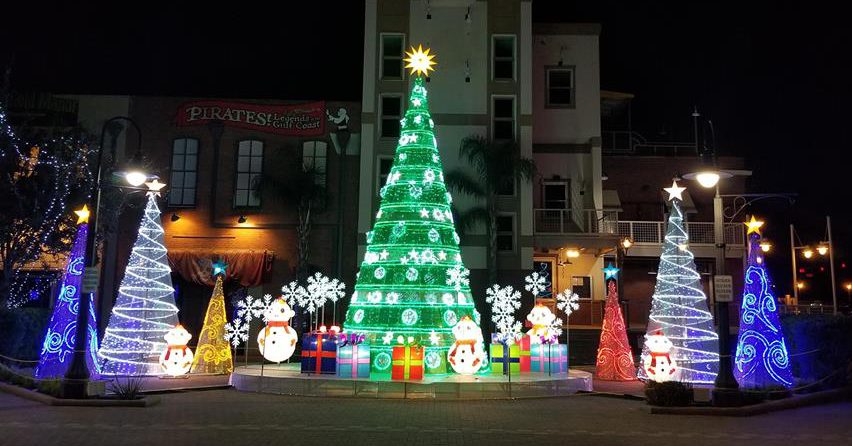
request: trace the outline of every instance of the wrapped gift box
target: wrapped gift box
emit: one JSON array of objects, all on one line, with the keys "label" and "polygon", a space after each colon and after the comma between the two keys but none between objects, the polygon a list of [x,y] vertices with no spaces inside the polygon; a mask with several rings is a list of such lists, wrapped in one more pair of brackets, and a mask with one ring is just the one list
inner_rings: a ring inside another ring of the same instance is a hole
[{"label": "wrapped gift box", "polygon": [[531,371],[542,373],[567,373],[567,344],[532,344],[530,357],[531,359]]},{"label": "wrapped gift box", "polygon": [[491,369],[492,373],[505,375],[512,374],[520,374],[520,348],[518,344],[513,344],[509,345],[502,343],[493,343],[489,346],[491,361]]},{"label": "wrapped gift box", "polygon": [[406,346],[394,346],[392,350],[392,365],[391,380],[419,380],[423,379],[424,371],[424,347],[417,345],[408,345]]},{"label": "wrapped gift box", "polygon": [[520,361],[520,372],[525,373],[531,372],[531,346],[530,337],[527,335],[523,335],[518,342],[519,347]]},{"label": "wrapped gift box", "polygon": [[424,370],[426,375],[444,375],[448,373],[447,350],[445,349],[430,347],[425,347],[424,366]]},{"label": "wrapped gift box", "polygon": [[313,374],[336,374],[336,369],[337,351],[336,334],[319,332],[314,332],[303,336],[302,349],[301,372]]},{"label": "wrapped gift box", "polygon": [[370,346],[363,344],[346,344],[339,347],[337,353],[337,376],[345,378],[370,378],[370,359],[371,355]]}]

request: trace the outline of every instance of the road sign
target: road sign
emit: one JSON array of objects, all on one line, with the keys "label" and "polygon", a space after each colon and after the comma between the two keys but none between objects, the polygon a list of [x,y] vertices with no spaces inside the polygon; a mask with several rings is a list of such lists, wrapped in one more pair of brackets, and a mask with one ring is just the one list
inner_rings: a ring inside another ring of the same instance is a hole
[{"label": "road sign", "polygon": [[100,275],[100,270],[98,266],[94,266],[90,267],[85,267],[82,279],[82,293],[96,293],[98,288]]},{"label": "road sign", "polygon": [[731,275],[714,275],[714,297],[716,302],[733,302],[733,279]]}]

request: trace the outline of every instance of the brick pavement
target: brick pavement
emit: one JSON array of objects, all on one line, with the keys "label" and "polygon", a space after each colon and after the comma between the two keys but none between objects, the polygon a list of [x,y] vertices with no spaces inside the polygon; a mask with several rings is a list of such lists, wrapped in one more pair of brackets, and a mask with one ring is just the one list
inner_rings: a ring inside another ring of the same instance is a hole
[{"label": "brick pavement", "polygon": [[149,408],[92,408],[48,407],[0,393],[0,445],[70,445],[83,444],[136,445],[253,444],[272,443],[333,445],[388,444],[422,445],[518,444],[546,441],[550,444],[636,445],[685,444],[696,446],[748,441],[749,446],[787,442],[828,445],[852,443],[852,426],[848,423],[852,410],[850,402],[743,418],[686,417],[651,415],[643,402],[583,395],[562,398],[461,402],[439,401],[368,400],[292,397],[238,392],[233,390],[211,390],[162,395],[162,404]]}]

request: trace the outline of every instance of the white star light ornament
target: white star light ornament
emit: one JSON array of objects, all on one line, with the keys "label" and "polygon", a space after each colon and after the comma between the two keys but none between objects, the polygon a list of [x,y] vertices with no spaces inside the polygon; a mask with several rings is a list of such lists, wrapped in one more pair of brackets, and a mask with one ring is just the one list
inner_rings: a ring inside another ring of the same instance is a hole
[{"label": "white star light ornament", "polygon": [[153,194],[156,196],[160,196],[160,192],[166,185],[165,183],[161,183],[156,179],[150,182],[146,182],[145,184],[148,188],[148,194]]},{"label": "white star light ornament", "polygon": [[672,187],[662,189],[667,192],[669,196],[668,200],[671,201],[677,199],[683,201],[682,193],[687,188],[678,186],[677,181],[673,180]]},{"label": "white star light ornament", "polygon": [[435,55],[430,53],[430,48],[423,49],[421,44],[416,49],[412,46],[410,51],[406,51],[406,57],[404,60],[406,64],[405,68],[410,69],[410,74],[414,75],[415,74],[424,76],[428,76],[430,70],[434,70],[433,65],[436,64],[434,60]]}]

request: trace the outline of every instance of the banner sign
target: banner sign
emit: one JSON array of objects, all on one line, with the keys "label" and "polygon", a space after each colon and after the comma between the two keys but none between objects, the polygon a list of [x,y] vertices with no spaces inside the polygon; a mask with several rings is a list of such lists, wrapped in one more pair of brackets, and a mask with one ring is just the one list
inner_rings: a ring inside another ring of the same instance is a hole
[{"label": "banner sign", "polygon": [[225,126],[235,127],[269,133],[292,136],[322,136],[325,132],[325,103],[321,101],[298,104],[274,105],[219,101],[194,101],[180,105],[177,114],[177,126],[184,126],[204,125],[214,120],[222,121]]}]

